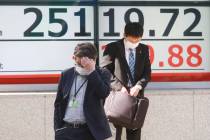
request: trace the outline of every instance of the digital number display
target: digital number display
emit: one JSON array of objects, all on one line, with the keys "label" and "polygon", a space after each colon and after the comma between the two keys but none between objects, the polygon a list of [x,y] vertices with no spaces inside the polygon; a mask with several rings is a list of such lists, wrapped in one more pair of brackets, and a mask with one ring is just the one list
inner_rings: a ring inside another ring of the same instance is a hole
[{"label": "digital number display", "polygon": [[[49,79],[52,74],[57,74],[57,81],[61,71],[74,65],[72,58],[75,45],[82,42],[89,42],[96,43],[99,50],[99,65],[103,52],[104,46],[109,43],[117,40],[123,38],[123,30],[126,23],[131,22],[140,22],[144,27],[144,34],[141,42],[149,46],[150,55],[150,59],[152,66],[152,77],[153,81],[161,82],[200,81],[210,81],[210,5],[200,5],[198,4],[206,1],[197,1],[198,5],[189,0],[185,1],[180,0],[171,2],[164,0],[159,2],[164,4],[162,5],[155,1],[142,1],[134,0],[134,4],[130,4],[130,2],[117,0],[113,1],[102,0],[98,1],[83,1],[77,2],[76,0],[71,3],[66,1],[56,1],[58,5],[54,3],[53,5],[37,1],[33,2],[37,4],[24,3],[16,5],[11,3],[0,5],[0,84],[11,83],[34,83],[33,79],[29,82],[21,82],[21,75],[28,75],[30,79],[31,74],[46,74],[41,80],[35,83],[52,83],[52,81],[44,79],[47,75]],[[5,82],[4,79],[8,80],[7,75],[12,79],[12,75],[20,75],[20,79],[13,82]],[[185,77],[176,79],[177,73],[181,77]],[[177,1],[178,5],[171,5]]]},{"label": "digital number display", "polygon": [[77,44],[82,42],[87,41],[94,43],[94,27],[93,6],[0,6],[0,13],[5,13],[0,15],[0,57],[0,74],[4,75],[9,74],[53,73],[60,73],[61,71],[74,65],[72,58],[74,48]]},{"label": "digital number display", "polygon": [[144,34],[142,39],[142,43],[148,44],[150,51],[150,58],[152,66],[153,73],[164,73],[171,72],[169,73],[189,72],[187,73],[196,72],[210,72],[210,37],[209,39],[210,31],[210,20],[206,17],[210,17],[209,7],[174,7],[166,6],[162,7],[158,6],[134,6],[136,7],[128,6],[101,6],[99,12],[99,24],[101,28],[100,32],[100,45],[102,53],[103,51],[103,46],[112,41],[115,41],[120,38],[123,38],[123,30],[126,23],[134,21],[139,22],[144,26]]}]

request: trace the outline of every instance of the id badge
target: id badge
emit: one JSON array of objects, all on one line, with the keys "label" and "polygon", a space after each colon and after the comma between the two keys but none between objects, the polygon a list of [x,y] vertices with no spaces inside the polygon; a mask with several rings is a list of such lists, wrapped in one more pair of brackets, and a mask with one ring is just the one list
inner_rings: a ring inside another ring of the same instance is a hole
[{"label": "id badge", "polygon": [[69,107],[73,108],[77,108],[79,103],[78,102],[77,100],[71,100],[69,104]]},{"label": "id badge", "polygon": [[70,100],[69,105],[69,107],[72,107],[73,105],[73,100]]}]

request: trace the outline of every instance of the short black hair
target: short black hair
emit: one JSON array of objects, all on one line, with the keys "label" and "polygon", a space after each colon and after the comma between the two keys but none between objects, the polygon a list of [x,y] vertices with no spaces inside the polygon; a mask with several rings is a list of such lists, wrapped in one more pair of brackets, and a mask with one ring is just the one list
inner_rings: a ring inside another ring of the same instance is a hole
[{"label": "short black hair", "polygon": [[124,30],[125,37],[126,36],[142,37],[143,36],[143,32],[144,30],[142,25],[138,22],[130,22],[126,24]]},{"label": "short black hair", "polygon": [[79,58],[83,57],[87,57],[91,59],[94,59],[94,61],[97,57],[97,50],[94,44],[87,42],[83,43],[77,44],[76,48],[75,46],[74,55],[77,57],[81,57]]}]

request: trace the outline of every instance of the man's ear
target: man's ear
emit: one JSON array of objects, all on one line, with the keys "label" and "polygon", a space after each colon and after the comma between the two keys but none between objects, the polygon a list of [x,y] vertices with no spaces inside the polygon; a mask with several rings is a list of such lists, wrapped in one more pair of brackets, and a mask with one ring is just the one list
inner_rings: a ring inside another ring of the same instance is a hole
[{"label": "man's ear", "polygon": [[73,54],[72,59],[75,60],[75,56]]},{"label": "man's ear", "polygon": [[123,37],[126,38],[126,34],[124,32]]},{"label": "man's ear", "polygon": [[96,58],[92,60],[94,60],[96,63],[97,59],[98,58]]}]

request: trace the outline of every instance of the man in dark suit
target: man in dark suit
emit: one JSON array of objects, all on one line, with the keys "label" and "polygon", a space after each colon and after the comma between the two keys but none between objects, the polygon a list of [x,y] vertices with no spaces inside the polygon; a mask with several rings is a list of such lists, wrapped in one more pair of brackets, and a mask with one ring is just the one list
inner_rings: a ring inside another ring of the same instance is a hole
[{"label": "man in dark suit", "polygon": [[[144,96],[144,89],[149,81],[151,77],[151,66],[149,58],[149,50],[147,45],[143,44],[140,43],[143,33],[143,28],[140,23],[135,22],[126,24],[124,31],[124,38],[106,45],[101,65],[108,69],[112,74],[113,76],[112,80],[111,85],[112,90],[116,91],[120,91],[129,94],[133,96],[139,97]],[[126,129],[127,136],[127,140],[140,140],[141,136],[141,128],[133,130],[129,129]],[[121,139],[122,127],[118,126],[115,125],[116,129],[116,140],[120,140]]]},{"label": "man in dark suit", "polygon": [[103,140],[111,136],[110,128],[107,120],[105,114],[103,106],[103,100],[109,95],[110,89],[110,81],[111,75],[109,71],[95,66],[96,62],[97,55],[97,51],[94,45],[90,43],[82,43],[77,45],[75,49],[73,58],[75,62],[75,66],[62,72],[58,88],[56,99],[54,105],[54,122],[55,136],[55,140]]}]

